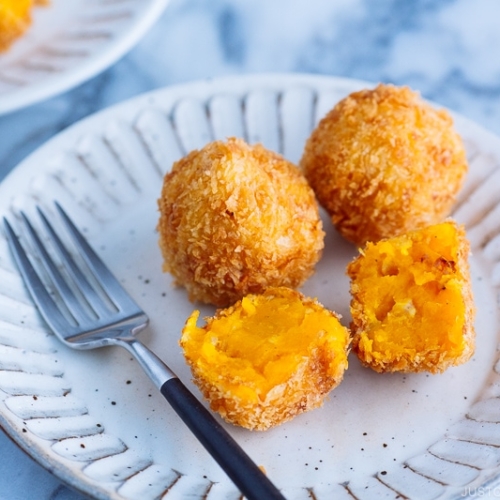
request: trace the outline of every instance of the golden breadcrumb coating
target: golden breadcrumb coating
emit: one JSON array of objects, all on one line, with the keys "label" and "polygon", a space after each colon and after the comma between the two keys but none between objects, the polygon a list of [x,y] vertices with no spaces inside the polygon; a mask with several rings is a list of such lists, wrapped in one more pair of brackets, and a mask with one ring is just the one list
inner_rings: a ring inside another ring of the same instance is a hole
[{"label": "golden breadcrumb coating", "polygon": [[177,284],[185,286],[192,301],[198,300],[221,307],[229,305],[249,293],[260,293],[269,286],[287,286],[293,288],[300,286],[313,272],[324,245],[324,234],[314,193],[298,168],[279,155],[266,149],[260,145],[250,146],[240,139],[232,138],[226,141],[215,141],[198,150],[192,152],[174,164],[171,172],[166,175],[159,203],[160,217],[158,227],[160,238],[159,243],[164,259],[164,269],[173,275]]},{"label": "golden breadcrumb coating", "polygon": [[475,339],[474,324],[474,308],[468,264],[469,244],[463,228],[450,219],[442,223],[417,230],[408,234],[368,244],[358,257],[348,266],[347,272],[351,279],[353,350],[364,364],[379,372],[401,371],[406,372],[441,372],[451,366],[466,362],[473,355]]},{"label": "golden breadcrumb coating", "polygon": [[270,288],[260,295],[248,295],[231,307],[217,312],[213,318],[206,318],[206,325],[200,328],[196,324],[199,314],[196,310],[187,321],[182,333],[181,345],[196,382],[213,410],[218,412],[226,421],[254,430],[264,430],[289,420],[300,413],[321,406],[327,394],[339,384],[347,367],[350,338],[348,329],[342,326],[337,315],[326,309],[314,299],[307,298],[298,292],[284,287]]},{"label": "golden breadcrumb coating", "polygon": [[0,0],[0,52],[4,51],[9,48],[11,44],[27,30],[31,23],[31,8],[35,5],[49,3],[45,0]]},{"label": "golden breadcrumb coating", "polygon": [[465,151],[460,136],[454,131],[452,117],[444,110],[435,110],[409,88],[380,84],[374,89],[355,92],[339,102],[320,122],[308,140],[300,164],[321,205],[327,210],[334,225],[345,238],[361,246],[368,241],[399,235],[424,226],[440,222],[447,216],[463,181],[468,168]]}]

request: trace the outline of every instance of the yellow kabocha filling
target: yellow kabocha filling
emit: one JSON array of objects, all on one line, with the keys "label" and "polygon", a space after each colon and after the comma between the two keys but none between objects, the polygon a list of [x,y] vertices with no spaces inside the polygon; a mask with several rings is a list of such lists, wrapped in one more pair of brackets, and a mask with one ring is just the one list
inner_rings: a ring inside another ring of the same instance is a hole
[{"label": "yellow kabocha filling", "polygon": [[401,236],[367,244],[361,255],[348,266],[347,272],[351,278],[353,349],[363,363],[378,371],[442,371],[451,366],[467,361],[473,353],[474,343],[472,296],[467,258],[469,249],[464,230],[450,220],[443,223],[435,225]]},{"label": "yellow kabocha filling", "polygon": [[7,49],[15,39],[22,35],[31,24],[31,9],[34,5],[48,3],[43,0],[0,0],[0,52]]},{"label": "yellow kabocha filling", "polygon": [[347,358],[349,347],[349,331],[340,324],[339,317],[315,301],[287,287],[269,288],[264,294],[246,296],[232,307],[218,310],[214,317],[206,319],[206,325],[200,328],[196,325],[200,313],[196,310],[187,321],[182,334],[181,343],[186,359],[192,370],[196,382],[213,409],[229,422],[251,429],[263,430],[288,420],[298,414],[321,405],[327,393],[340,383],[347,365]]}]

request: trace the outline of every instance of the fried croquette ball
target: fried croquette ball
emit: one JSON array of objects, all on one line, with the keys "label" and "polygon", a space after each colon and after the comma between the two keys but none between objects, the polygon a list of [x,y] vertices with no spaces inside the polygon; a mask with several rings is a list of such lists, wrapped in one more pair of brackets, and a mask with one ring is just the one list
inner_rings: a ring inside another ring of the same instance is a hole
[{"label": "fried croquette ball", "polygon": [[313,192],[300,170],[281,156],[259,145],[251,146],[240,139],[232,138],[225,142],[217,141],[208,144],[203,149],[194,151],[173,165],[172,171],[166,175],[159,203],[160,216],[158,228],[160,237],[159,243],[164,259],[164,269],[173,275],[177,284],[182,285],[187,289],[190,300],[211,303],[219,307],[230,305],[249,293],[258,293],[270,286],[298,287],[312,274],[323,249],[324,237],[317,203]]},{"label": "fried croquette ball", "polygon": [[32,1],[30,0],[9,0],[0,3],[0,52],[6,50],[14,40],[23,34],[31,23],[31,17],[30,12]]},{"label": "fried croquette ball", "polygon": [[408,234],[368,244],[358,257],[348,265],[347,272],[351,279],[353,349],[363,364],[379,372],[441,372],[452,366],[466,362],[474,352],[475,334],[473,325],[474,309],[468,263],[469,245],[463,228],[450,219],[442,223],[417,230]]},{"label": "fried croquette ball", "polygon": [[441,222],[447,217],[468,169],[465,151],[460,137],[454,129],[452,119],[447,111],[434,109],[409,88],[380,84],[374,89],[355,92],[339,102],[320,122],[307,141],[300,164],[320,203],[330,215],[333,224],[344,237],[360,246],[368,242],[398,235],[429,225]]},{"label": "fried croquette ball", "polygon": [[263,294],[246,296],[230,308],[218,310],[214,317],[206,318],[206,325],[200,328],[196,324],[199,314],[196,310],[187,321],[182,333],[181,344],[186,359],[192,371],[196,383],[214,411],[218,412],[226,421],[253,430],[265,430],[289,420],[301,413],[320,406],[328,393],[339,384],[347,367],[350,339],[349,330],[340,324],[339,317],[316,301],[288,288],[268,288]]}]

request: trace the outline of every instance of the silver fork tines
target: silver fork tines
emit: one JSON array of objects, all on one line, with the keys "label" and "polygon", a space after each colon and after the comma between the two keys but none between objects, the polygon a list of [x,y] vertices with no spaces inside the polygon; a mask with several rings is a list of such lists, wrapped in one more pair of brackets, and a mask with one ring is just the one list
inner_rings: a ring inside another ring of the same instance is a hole
[{"label": "silver fork tines", "polygon": [[[89,349],[109,345],[120,345],[133,354],[146,373],[185,423],[233,481],[248,500],[285,500],[280,492],[211,414],[180,381],[170,368],[134,336],[148,325],[148,319],[146,315],[129,295],[94,251],[63,209],[56,203],[56,210],[72,242],[73,253],[65,244],[41,209],[37,208],[42,223],[44,239],[25,214],[21,214],[22,226],[27,234],[23,245],[5,216],[4,223],[10,247],[21,274],[34,301],[46,323],[65,344],[78,349]],[[43,240],[49,240],[51,244],[46,246]],[[31,252],[25,251],[24,246],[29,247]],[[77,256],[81,257],[81,263],[77,262]]]},{"label": "silver fork tines", "polygon": [[[72,343],[74,347],[85,349],[97,347],[101,344],[117,343],[116,335],[107,341],[102,338],[96,338],[90,343],[89,334],[103,328],[120,327],[122,334],[128,335],[128,328],[135,333],[147,326],[148,318],[128,294],[93,250],[61,207],[56,203],[57,210],[79,253],[93,274],[94,281],[98,283],[100,291],[93,287],[41,209],[36,208],[50,240],[55,248],[60,259],[61,271],[26,214],[20,213],[30,239],[34,260],[40,263],[50,279],[50,288],[57,292],[59,302],[44,283],[41,272],[37,271],[20,242],[9,222],[4,219],[8,236],[14,251],[14,257],[28,288],[41,314],[47,323],[62,339],[65,343]],[[70,312],[73,323],[64,312],[64,309]]]}]

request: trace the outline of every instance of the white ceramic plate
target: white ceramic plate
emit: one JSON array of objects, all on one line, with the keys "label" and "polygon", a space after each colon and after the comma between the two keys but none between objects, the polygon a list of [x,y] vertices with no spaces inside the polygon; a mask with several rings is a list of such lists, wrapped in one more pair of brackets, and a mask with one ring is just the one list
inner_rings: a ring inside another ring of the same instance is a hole
[{"label": "white ceramic plate", "polygon": [[0,114],[15,110],[58,94],[71,88],[94,76],[111,65],[133,47],[162,13],[169,0],[50,0],[49,6],[33,8],[33,21],[28,31],[14,43],[7,52],[0,53]]},{"label": "white ceramic plate", "polygon": [[[290,499],[364,499],[405,497],[418,499],[453,498],[483,488],[493,488],[500,471],[500,372],[498,328],[500,264],[500,139],[458,116],[455,124],[466,142],[471,170],[455,211],[456,218],[466,225],[473,250],[471,262],[477,314],[477,349],[472,361],[441,374],[379,374],[361,367],[353,356],[344,380],[323,407],[267,432],[253,432],[227,425],[228,430]],[[35,201],[51,212],[54,198],[65,206],[105,260],[151,318],[151,327],[140,336],[196,392],[178,345],[180,330],[193,308],[182,289],[172,288],[169,276],[162,273],[155,229],[162,176],[176,158],[212,139],[236,135],[281,152],[293,162],[299,159],[305,140],[319,118],[343,96],[368,84],[326,77],[299,75],[264,75],[199,82],[150,93],[90,117],[57,136],[16,168],[0,187],[0,213],[17,213],[21,208],[32,214]],[[162,498],[238,499],[238,492],[178,419],[128,354],[116,347],[90,352],[74,352],[61,345],[47,330],[23,288],[4,241],[0,237],[0,424],[25,451],[69,484],[97,498],[157,499]],[[326,248],[316,274],[302,290],[343,315],[345,324],[349,323],[349,297],[345,266],[356,254],[356,249],[338,236],[325,217]],[[210,307],[203,307],[203,316],[214,312]]]}]

